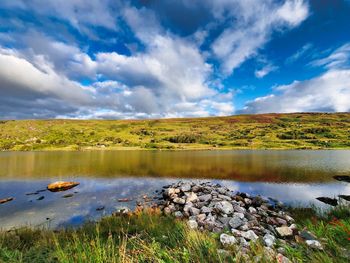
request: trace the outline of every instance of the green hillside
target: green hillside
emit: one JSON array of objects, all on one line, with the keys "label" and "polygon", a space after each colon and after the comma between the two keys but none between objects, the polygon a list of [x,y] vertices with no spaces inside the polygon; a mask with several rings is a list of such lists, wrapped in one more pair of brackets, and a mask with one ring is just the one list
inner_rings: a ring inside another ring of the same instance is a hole
[{"label": "green hillside", "polygon": [[0,121],[0,150],[51,150],[64,149],[79,150],[100,148],[107,149],[211,149],[327,149],[350,148],[350,113],[294,113],[292,114],[277,114],[241,115],[226,117],[194,118],[147,120],[32,120]]}]

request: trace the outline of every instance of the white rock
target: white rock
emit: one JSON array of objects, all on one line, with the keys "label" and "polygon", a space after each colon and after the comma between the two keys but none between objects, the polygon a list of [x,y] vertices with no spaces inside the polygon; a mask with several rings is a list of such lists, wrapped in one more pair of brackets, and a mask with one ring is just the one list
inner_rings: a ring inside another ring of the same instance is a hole
[{"label": "white rock", "polygon": [[254,214],[258,213],[257,212],[257,210],[253,207],[249,207],[248,209],[249,213]]},{"label": "white rock", "polygon": [[187,198],[186,199],[186,203],[190,202],[194,202],[198,201],[198,197],[195,193],[191,192],[190,193],[186,193]]},{"label": "white rock", "polygon": [[264,242],[267,247],[272,247],[275,243],[276,238],[273,235],[269,234],[265,234],[263,238]]},{"label": "white rock", "polygon": [[220,242],[221,242],[223,246],[231,246],[237,243],[237,241],[235,237],[230,235],[224,234],[224,233],[220,235]]},{"label": "white rock", "polygon": [[248,240],[254,241],[254,243],[257,239],[258,241],[258,236],[256,235],[254,231],[250,230],[246,231],[248,232],[243,232],[241,233],[242,237],[243,237]]},{"label": "white rock", "polygon": [[191,229],[197,229],[198,227],[198,223],[194,220],[189,220],[187,223],[188,227]]},{"label": "white rock", "polygon": [[291,230],[290,228],[286,226],[281,226],[283,227],[279,227],[275,228],[277,232],[281,237],[292,236],[293,234],[292,228]]},{"label": "white rock", "polygon": [[190,207],[189,210],[190,214],[194,216],[196,216],[200,214],[200,209],[198,209],[194,207]]},{"label": "white rock", "polygon": [[219,202],[215,204],[215,208],[221,212],[221,213],[225,214],[229,214],[233,213],[233,208],[232,204],[227,201],[223,201]]},{"label": "white rock", "polygon": [[174,214],[176,218],[182,218],[183,216],[182,212],[178,211],[177,210]]},{"label": "white rock", "polygon": [[323,246],[322,245],[319,241],[315,240],[307,240],[305,241],[308,246],[315,249],[323,250]]},{"label": "white rock", "polygon": [[173,199],[173,202],[179,204],[185,204],[186,200],[185,202],[185,199],[179,198],[177,197]]}]

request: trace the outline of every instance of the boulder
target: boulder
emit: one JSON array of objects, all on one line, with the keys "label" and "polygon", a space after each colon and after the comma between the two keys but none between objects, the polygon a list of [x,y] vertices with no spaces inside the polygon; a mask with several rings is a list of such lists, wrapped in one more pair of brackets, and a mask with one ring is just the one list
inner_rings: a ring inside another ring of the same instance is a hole
[{"label": "boulder", "polygon": [[222,245],[226,247],[227,246],[231,246],[237,243],[237,241],[235,237],[230,235],[224,234],[224,233],[220,235],[220,241]]},{"label": "boulder", "polygon": [[53,183],[52,183],[47,186],[47,189],[52,192],[65,191],[74,187],[78,186],[81,183],[75,182],[70,182],[58,181]]},{"label": "boulder", "polygon": [[216,203],[214,207],[221,213],[224,214],[232,214],[234,210],[233,211],[233,207],[232,204],[227,201],[222,201],[217,203]]},{"label": "boulder", "polygon": [[236,229],[245,223],[244,222],[239,216],[233,216],[232,219],[229,220],[229,225],[234,229]]},{"label": "boulder", "polygon": [[294,235],[293,234],[292,228],[291,230],[290,228],[286,226],[281,226],[283,227],[278,227],[274,229],[278,232],[277,233],[282,237],[286,237]]}]

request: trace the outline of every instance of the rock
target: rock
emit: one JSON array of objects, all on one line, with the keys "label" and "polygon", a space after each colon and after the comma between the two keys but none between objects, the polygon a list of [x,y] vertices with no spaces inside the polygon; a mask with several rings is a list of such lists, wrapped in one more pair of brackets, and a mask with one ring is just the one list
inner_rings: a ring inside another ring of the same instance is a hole
[{"label": "rock", "polygon": [[236,237],[241,237],[242,236],[242,232],[239,230],[233,228],[232,230],[231,228],[231,233]]},{"label": "rock", "polygon": [[283,227],[279,227],[275,228],[275,229],[280,236],[282,237],[286,237],[294,235],[293,234],[293,232],[289,227],[285,226],[281,226]]},{"label": "rock", "polygon": [[200,201],[205,202],[207,202],[211,200],[212,199],[212,195],[210,194],[205,194],[207,195],[202,195],[198,197]]},{"label": "rock", "polygon": [[131,210],[127,207],[122,207],[118,209],[112,214],[115,215],[125,215],[131,213]]},{"label": "rock", "polygon": [[232,204],[227,201],[223,201],[216,203],[214,207],[219,211],[224,214],[232,214],[233,212],[233,208]]},{"label": "rock", "polygon": [[187,223],[188,227],[191,229],[197,229],[198,227],[198,223],[194,220],[189,220]]},{"label": "rock", "polygon": [[244,224],[240,226],[239,229],[243,231],[245,231],[249,230],[249,226],[246,224]]},{"label": "rock", "polygon": [[278,253],[285,255],[286,253],[286,251],[284,247],[278,247],[277,250]]},{"label": "rock", "polygon": [[299,234],[303,239],[308,240],[316,240],[317,238],[314,234],[309,231],[308,231],[305,229],[299,232],[301,233]]},{"label": "rock", "polygon": [[182,218],[183,216],[182,212],[180,211],[176,211],[174,214],[175,217],[178,218]]},{"label": "rock", "polygon": [[237,216],[241,219],[244,219],[244,215],[245,214],[236,212],[232,215]]},{"label": "rock", "polygon": [[52,192],[65,191],[74,187],[78,186],[81,183],[75,182],[70,182],[58,181],[53,183],[52,183],[47,186],[47,189]]},{"label": "rock", "polygon": [[186,202],[194,202],[198,201],[198,197],[195,193],[191,192],[189,193],[185,193],[186,195]]},{"label": "rock", "polygon": [[132,201],[132,199],[126,198],[121,198],[117,200],[119,201],[117,202],[127,202]]},{"label": "rock", "polygon": [[194,207],[190,207],[189,209],[189,213],[194,216],[201,214],[200,213],[200,209],[198,209]]},{"label": "rock", "polygon": [[240,237],[239,236],[238,240],[241,246],[244,247],[249,247],[250,246],[249,243],[244,239],[246,238]]},{"label": "rock", "polygon": [[287,221],[281,218],[277,217],[278,218],[275,218],[278,224],[283,226],[287,226]]},{"label": "rock", "polygon": [[171,214],[171,209],[169,207],[165,207],[163,210],[164,214],[169,215]]},{"label": "rock", "polygon": [[39,200],[39,201],[44,199],[46,197],[43,196],[41,196],[36,199]]},{"label": "rock", "polygon": [[279,253],[278,255],[277,253],[276,260],[277,262],[280,263],[291,263],[291,262],[288,258],[283,255]]},{"label": "rock", "polygon": [[338,197],[343,199],[347,201],[350,201],[350,195],[338,195]]},{"label": "rock", "polygon": [[307,240],[305,241],[308,246],[314,249],[323,250],[323,246],[322,245],[319,241],[315,240]]},{"label": "rock", "polygon": [[236,212],[241,213],[245,213],[246,211],[246,209],[242,207],[237,205],[238,206],[234,206],[233,208]]},{"label": "rock", "polygon": [[350,176],[333,176],[334,179],[340,181],[342,181],[350,183]]},{"label": "rock", "polygon": [[254,242],[257,240],[258,240],[258,236],[256,235],[254,231],[250,230],[246,231],[248,232],[242,232],[241,235],[243,237],[247,240],[250,240]]},{"label": "rock", "polygon": [[0,204],[3,204],[11,201],[15,199],[12,197],[7,197],[9,198],[0,199]]},{"label": "rock", "polygon": [[201,209],[201,213],[205,213],[205,214],[213,212],[212,211],[212,209],[205,206],[204,205]]},{"label": "rock", "polygon": [[204,221],[206,217],[206,215],[204,214],[201,214],[197,215],[196,219],[199,221]]},{"label": "rock", "polygon": [[237,216],[233,216],[235,217],[231,217],[233,218],[229,220],[229,224],[233,229],[237,229],[239,227],[244,224],[244,221]]},{"label": "rock", "polygon": [[177,197],[173,199],[173,202],[179,204],[185,204],[186,203],[185,199]]},{"label": "rock", "polygon": [[67,195],[63,195],[62,198],[68,198],[73,197],[73,194],[65,194]]},{"label": "rock", "polygon": [[265,234],[263,238],[264,242],[267,247],[272,247],[275,243],[276,238],[273,235],[269,234]]},{"label": "rock", "polygon": [[97,211],[101,211],[105,209],[105,207],[103,206],[99,206],[101,207],[97,207],[96,210]]},{"label": "rock", "polygon": [[237,241],[235,237],[230,235],[224,234],[224,233],[220,235],[220,242],[221,242],[223,246],[231,246],[237,243]]},{"label": "rock", "polygon": [[249,213],[254,214],[258,213],[257,212],[257,210],[253,207],[249,207],[248,209]]},{"label": "rock", "polygon": [[325,197],[320,197],[316,198],[316,199],[324,203],[328,204],[332,206],[337,206],[338,204],[338,200],[333,198]]},{"label": "rock", "polygon": [[191,184],[189,183],[184,183],[181,187],[180,185],[180,190],[183,192],[187,192],[191,190]]},{"label": "rock", "polygon": [[230,201],[232,200],[231,197],[224,195],[219,194],[218,197],[219,198],[223,200]]}]

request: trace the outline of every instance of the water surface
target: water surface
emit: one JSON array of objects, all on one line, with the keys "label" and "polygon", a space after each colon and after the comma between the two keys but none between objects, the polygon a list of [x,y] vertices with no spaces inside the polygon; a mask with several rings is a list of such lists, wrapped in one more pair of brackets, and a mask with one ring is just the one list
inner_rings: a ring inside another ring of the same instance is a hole
[{"label": "water surface", "polygon": [[[177,180],[213,180],[229,187],[235,191],[242,191],[274,198],[293,205],[323,205],[314,198],[321,196],[333,197],[339,194],[350,194],[350,184],[334,180],[333,175],[350,175],[350,150],[324,151],[299,151],[236,150],[232,151],[101,151],[69,152],[65,151],[53,152],[0,152],[0,198],[15,197],[14,201],[0,205],[0,228],[7,229],[24,225],[56,227],[71,225],[78,225],[87,220],[94,220],[123,206],[134,207],[136,201],[144,194],[151,195],[163,186]],[[77,187],[64,192],[53,193],[45,191],[33,196],[25,194],[46,188],[47,184],[59,180],[72,180],[82,183]],[[121,198],[130,198],[134,200],[126,203],[117,202]],[[63,198],[63,196],[72,193],[73,197]],[[105,207],[100,212],[95,209]],[[43,200],[36,200],[43,195]]]}]

